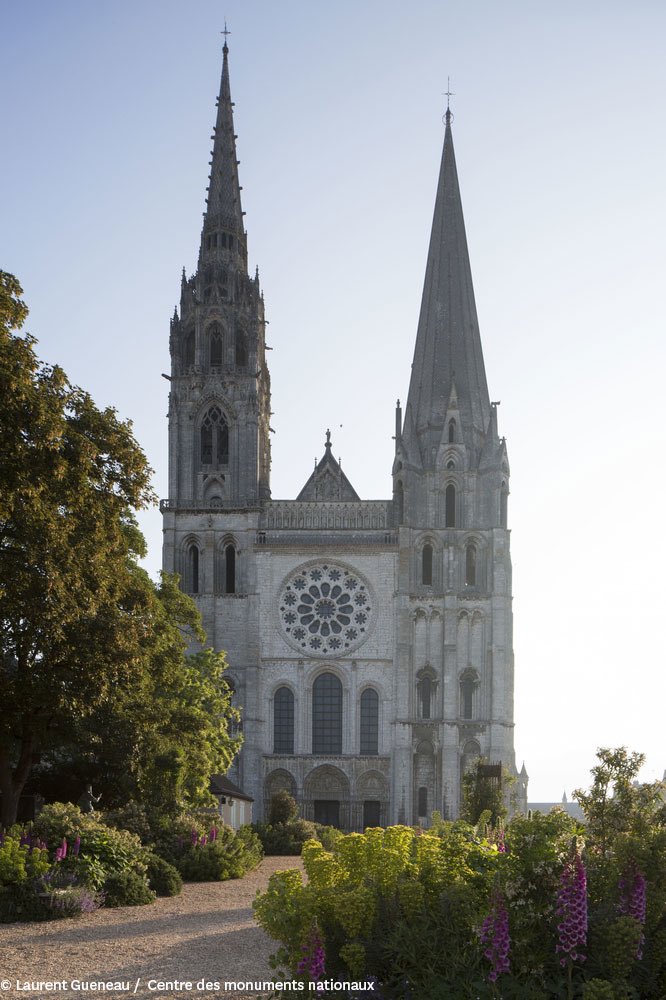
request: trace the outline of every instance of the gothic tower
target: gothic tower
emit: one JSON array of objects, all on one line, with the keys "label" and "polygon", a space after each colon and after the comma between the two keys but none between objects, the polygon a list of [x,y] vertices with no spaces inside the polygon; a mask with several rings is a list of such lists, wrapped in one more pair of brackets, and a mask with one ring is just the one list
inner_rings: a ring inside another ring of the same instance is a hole
[{"label": "gothic tower", "polygon": [[[164,569],[179,573],[182,587],[198,602],[209,644],[227,651],[237,704],[242,707],[244,745],[231,777],[254,799],[254,817],[263,817],[275,792],[285,788],[298,799],[302,816],[352,829],[398,822],[426,824],[435,808],[452,818],[459,813],[462,773],[478,755],[514,771],[511,576],[507,514],[509,465],[486,382],[448,113],[425,283],[404,423],[398,405],[392,499],[363,500],[343,472],[328,432],[323,453],[295,499],[270,498],[270,381],[265,359],[264,312],[258,278],[249,276],[225,43],[207,203],[196,274],[182,282],[180,308],[172,318],[169,420],[169,498],[164,501]],[[527,784],[525,773],[518,781],[521,797]]]},{"label": "gothic tower", "polygon": [[396,451],[393,469],[394,512],[399,531],[396,667],[397,703],[394,791],[397,816],[423,819],[435,806],[454,818],[460,803],[462,773],[480,755],[515,774],[513,742],[513,678],[511,569],[507,515],[509,467],[505,441],[497,435],[497,404],[489,401],[453,145],[450,113],[447,109],[445,136],[410,385],[403,426],[399,403],[396,416]]},{"label": "gothic tower", "polygon": [[[172,318],[170,336],[171,368],[169,410],[169,499],[162,503],[164,519],[164,569],[180,574],[182,588],[196,597],[210,644],[227,650],[231,640],[237,673],[242,674],[248,656],[256,665],[257,651],[252,642],[256,602],[246,596],[254,591],[252,561],[246,557],[256,537],[260,507],[270,496],[270,378],[266,363],[264,305],[258,277],[248,275],[247,242],[241,200],[228,64],[228,49],[225,45],[205,211],[196,273],[188,279],[183,271],[179,309]],[[217,635],[223,623],[224,635]]]}]

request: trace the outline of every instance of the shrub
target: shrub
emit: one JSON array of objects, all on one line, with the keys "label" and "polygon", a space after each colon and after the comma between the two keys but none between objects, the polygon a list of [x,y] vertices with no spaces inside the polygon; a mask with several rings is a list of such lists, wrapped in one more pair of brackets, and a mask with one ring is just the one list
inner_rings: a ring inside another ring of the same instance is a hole
[{"label": "shrub", "polygon": [[139,803],[131,800],[122,807],[97,814],[98,818],[106,825],[119,830],[123,830],[135,834],[145,846],[153,840],[153,833],[150,820],[145,807]]},{"label": "shrub", "polygon": [[268,817],[268,823],[273,826],[279,824],[287,824],[298,816],[298,807],[296,802],[292,795],[284,789],[274,794],[271,798]]},{"label": "shrub", "polygon": [[258,837],[249,827],[245,826],[235,833],[230,827],[222,827],[218,832],[215,840],[204,843],[192,844],[177,861],[177,868],[185,881],[222,881],[233,878],[239,878],[258,864],[262,856],[261,844]]},{"label": "shrub", "polygon": [[265,855],[297,856],[301,854],[303,846],[307,841],[316,837],[316,828],[314,823],[301,819],[296,819],[289,822],[274,825],[259,823],[253,825],[253,829],[259,838]]},{"label": "shrub", "polygon": [[160,897],[177,896],[182,890],[183,882],[180,874],[177,869],[155,853],[149,853],[147,857],[147,874],[149,887]]},{"label": "shrub", "polygon": [[[488,1000],[498,997],[510,1000],[663,1000],[666,996],[666,821],[662,799],[663,786],[633,784],[638,758],[623,751],[601,751],[592,792],[579,796],[591,823],[585,829],[560,809],[545,815],[515,816],[505,829],[486,829],[489,814],[472,826],[464,822],[446,822],[436,815],[428,832],[399,827],[334,837],[331,851],[312,840],[302,848],[307,884],[297,870],[273,874],[267,891],[254,902],[258,923],[280,943],[273,962],[302,980],[315,969],[325,969],[326,978],[355,979],[378,977],[377,994],[388,1000]],[[619,800],[608,803],[609,785],[614,785]]]},{"label": "shrub", "polygon": [[296,974],[315,920],[326,944],[326,976],[357,979],[376,974],[385,990],[403,990],[406,978],[414,996],[458,996],[458,985],[479,979],[480,953],[476,931],[481,924],[499,856],[497,850],[487,842],[471,841],[455,830],[446,837],[418,833],[404,826],[340,836],[329,853],[315,840],[304,845],[303,854],[308,883],[304,885],[299,871],[278,872],[271,877],[268,891],[254,903],[258,923],[283,945],[275,959]]},{"label": "shrub", "polygon": [[79,857],[83,865],[88,864],[92,886],[98,889],[102,878],[111,873],[132,870],[145,877],[145,850],[136,834],[107,826],[97,814],[84,814],[78,807],[71,804],[55,803],[44,808],[33,824],[32,833],[47,843],[52,850],[65,839],[68,846],[66,859],[71,857],[73,843],[79,838]]},{"label": "shrub", "polygon": [[49,869],[48,850],[33,845],[29,838],[10,835],[0,835],[0,887],[18,884],[38,876]]},{"label": "shrub", "polygon": [[190,849],[194,836],[198,840],[205,836],[209,838],[212,830],[221,825],[218,815],[208,810],[196,811],[184,811],[176,815],[156,814],[151,816],[152,841],[151,846],[152,851],[171,864],[177,866],[177,861]]},{"label": "shrub", "polygon": [[315,837],[322,845],[327,850],[332,850],[337,841],[344,835],[342,831],[335,827],[315,823]]},{"label": "shrub", "polygon": [[133,870],[129,870],[111,872],[107,877],[104,887],[105,899],[105,906],[110,907],[131,906],[142,905],[154,902],[156,894],[149,888],[146,877]]},{"label": "shrub", "polygon": [[60,864],[56,864],[40,879],[36,883],[37,894],[53,918],[71,917],[92,912],[104,904],[104,893],[91,889],[87,883],[79,884],[76,875],[67,872]]},{"label": "shrub", "polygon": [[31,880],[16,883],[0,888],[0,924],[22,921],[45,921],[53,918],[53,914],[44,899],[37,894],[35,883]]}]

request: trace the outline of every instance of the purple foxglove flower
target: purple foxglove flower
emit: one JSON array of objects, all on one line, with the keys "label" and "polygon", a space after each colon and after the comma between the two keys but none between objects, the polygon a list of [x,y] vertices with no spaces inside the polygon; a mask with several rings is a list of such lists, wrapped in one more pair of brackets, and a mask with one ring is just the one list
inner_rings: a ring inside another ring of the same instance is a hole
[{"label": "purple foxglove flower", "polygon": [[191,835],[191,839],[192,845],[196,845],[198,841],[198,834],[196,830],[192,828]]},{"label": "purple foxglove flower", "polygon": [[209,838],[210,842],[215,842],[217,838],[217,832],[218,834],[217,828],[214,826],[210,828],[209,834]]},{"label": "purple foxglove flower", "polygon": [[480,942],[485,946],[483,954],[491,963],[492,967],[488,975],[488,980],[494,984],[500,974],[510,971],[509,953],[510,949],[510,940],[508,914],[502,893],[496,891],[493,895],[491,901],[491,909],[484,921],[480,930]]},{"label": "purple foxglove flower", "polygon": [[[620,892],[619,913],[631,917],[643,926],[646,919],[646,881],[644,875],[632,859],[620,878],[618,885]],[[635,958],[639,961],[643,956],[644,934],[641,934]]]},{"label": "purple foxglove flower", "polygon": [[208,839],[206,834],[203,834],[199,839],[199,846],[205,846],[207,843]]},{"label": "purple foxglove flower", "polygon": [[77,835],[72,848],[72,853],[74,857],[78,857],[80,849],[81,839],[79,835]]},{"label": "purple foxglove flower", "polygon": [[556,952],[561,954],[560,963],[564,967],[568,961],[585,961],[586,957],[584,953],[587,933],[587,909],[586,872],[578,851],[566,862],[561,875],[556,907],[558,938]]},{"label": "purple foxglove flower", "polygon": [[62,859],[66,858],[67,854],[67,847],[68,849],[67,841],[65,837],[64,836],[62,842],[61,847],[62,855]]},{"label": "purple foxglove flower", "polygon": [[325,949],[315,922],[312,926],[307,942],[303,945],[302,957],[298,964],[296,972],[297,976],[305,977],[312,982],[317,982],[325,976]]}]

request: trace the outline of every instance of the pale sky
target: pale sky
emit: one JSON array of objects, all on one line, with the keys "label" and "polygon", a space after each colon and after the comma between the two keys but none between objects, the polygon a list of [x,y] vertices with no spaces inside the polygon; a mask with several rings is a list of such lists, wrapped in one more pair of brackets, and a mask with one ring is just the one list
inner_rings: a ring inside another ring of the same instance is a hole
[{"label": "pale sky", "polygon": [[[500,433],[506,435],[512,472],[509,515],[514,573],[517,764],[527,763],[531,800],[555,800],[587,782],[597,746],[625,746],[647,754],[644,779],[660,778],[666,767],[663,719],[666,697],[664,639],[664,442],[666,159],[666,8],[662,2],[496,2],[360,0],[276,3],[272,0],[179,0],[5,0],[0,23],[0,84],[4,98],[0,266],[21,280],[41,358],[62,365],[72,380],[130,419],[154,469],[156,493],[166,497],[168,333],[183,265],[191,275],[196,263],[221,63],[221,30],[228,21],[231,80],[251,269],[258,264],[270,323],[274,498],[295,497],[321,455],[327,426],[348,478],[364,499],[390,497],[395,400],[406,400],[442,142],[447,78],[451,78],[454,141],[491,399],[500,399]],[[161,564],[161,520],[156,510],[142,518],[152,575]]]}]

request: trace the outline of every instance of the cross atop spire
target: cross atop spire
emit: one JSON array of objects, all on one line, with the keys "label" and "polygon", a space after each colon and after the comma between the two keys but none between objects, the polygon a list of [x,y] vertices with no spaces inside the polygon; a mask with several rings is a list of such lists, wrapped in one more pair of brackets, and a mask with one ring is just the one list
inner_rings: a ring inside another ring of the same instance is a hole
[{"label": "cross atop spire", "polygon": [[447,90],[444,96],[448,97],[447,98],[447,107],[445,115],[445,119],[446,125],[450,125],[451,120],[452,116],[450,109],[450,97],[455,96],[455,92],[450,91],[450,77],[447,77]]},{"label": "cross atop spire", "polygon": [[226,54],[228,53],[227,36],[231,34],[231,33],[227,28],[226,18],[224,24],[224,29],[221,33],[224,37],[223,53]]}]

